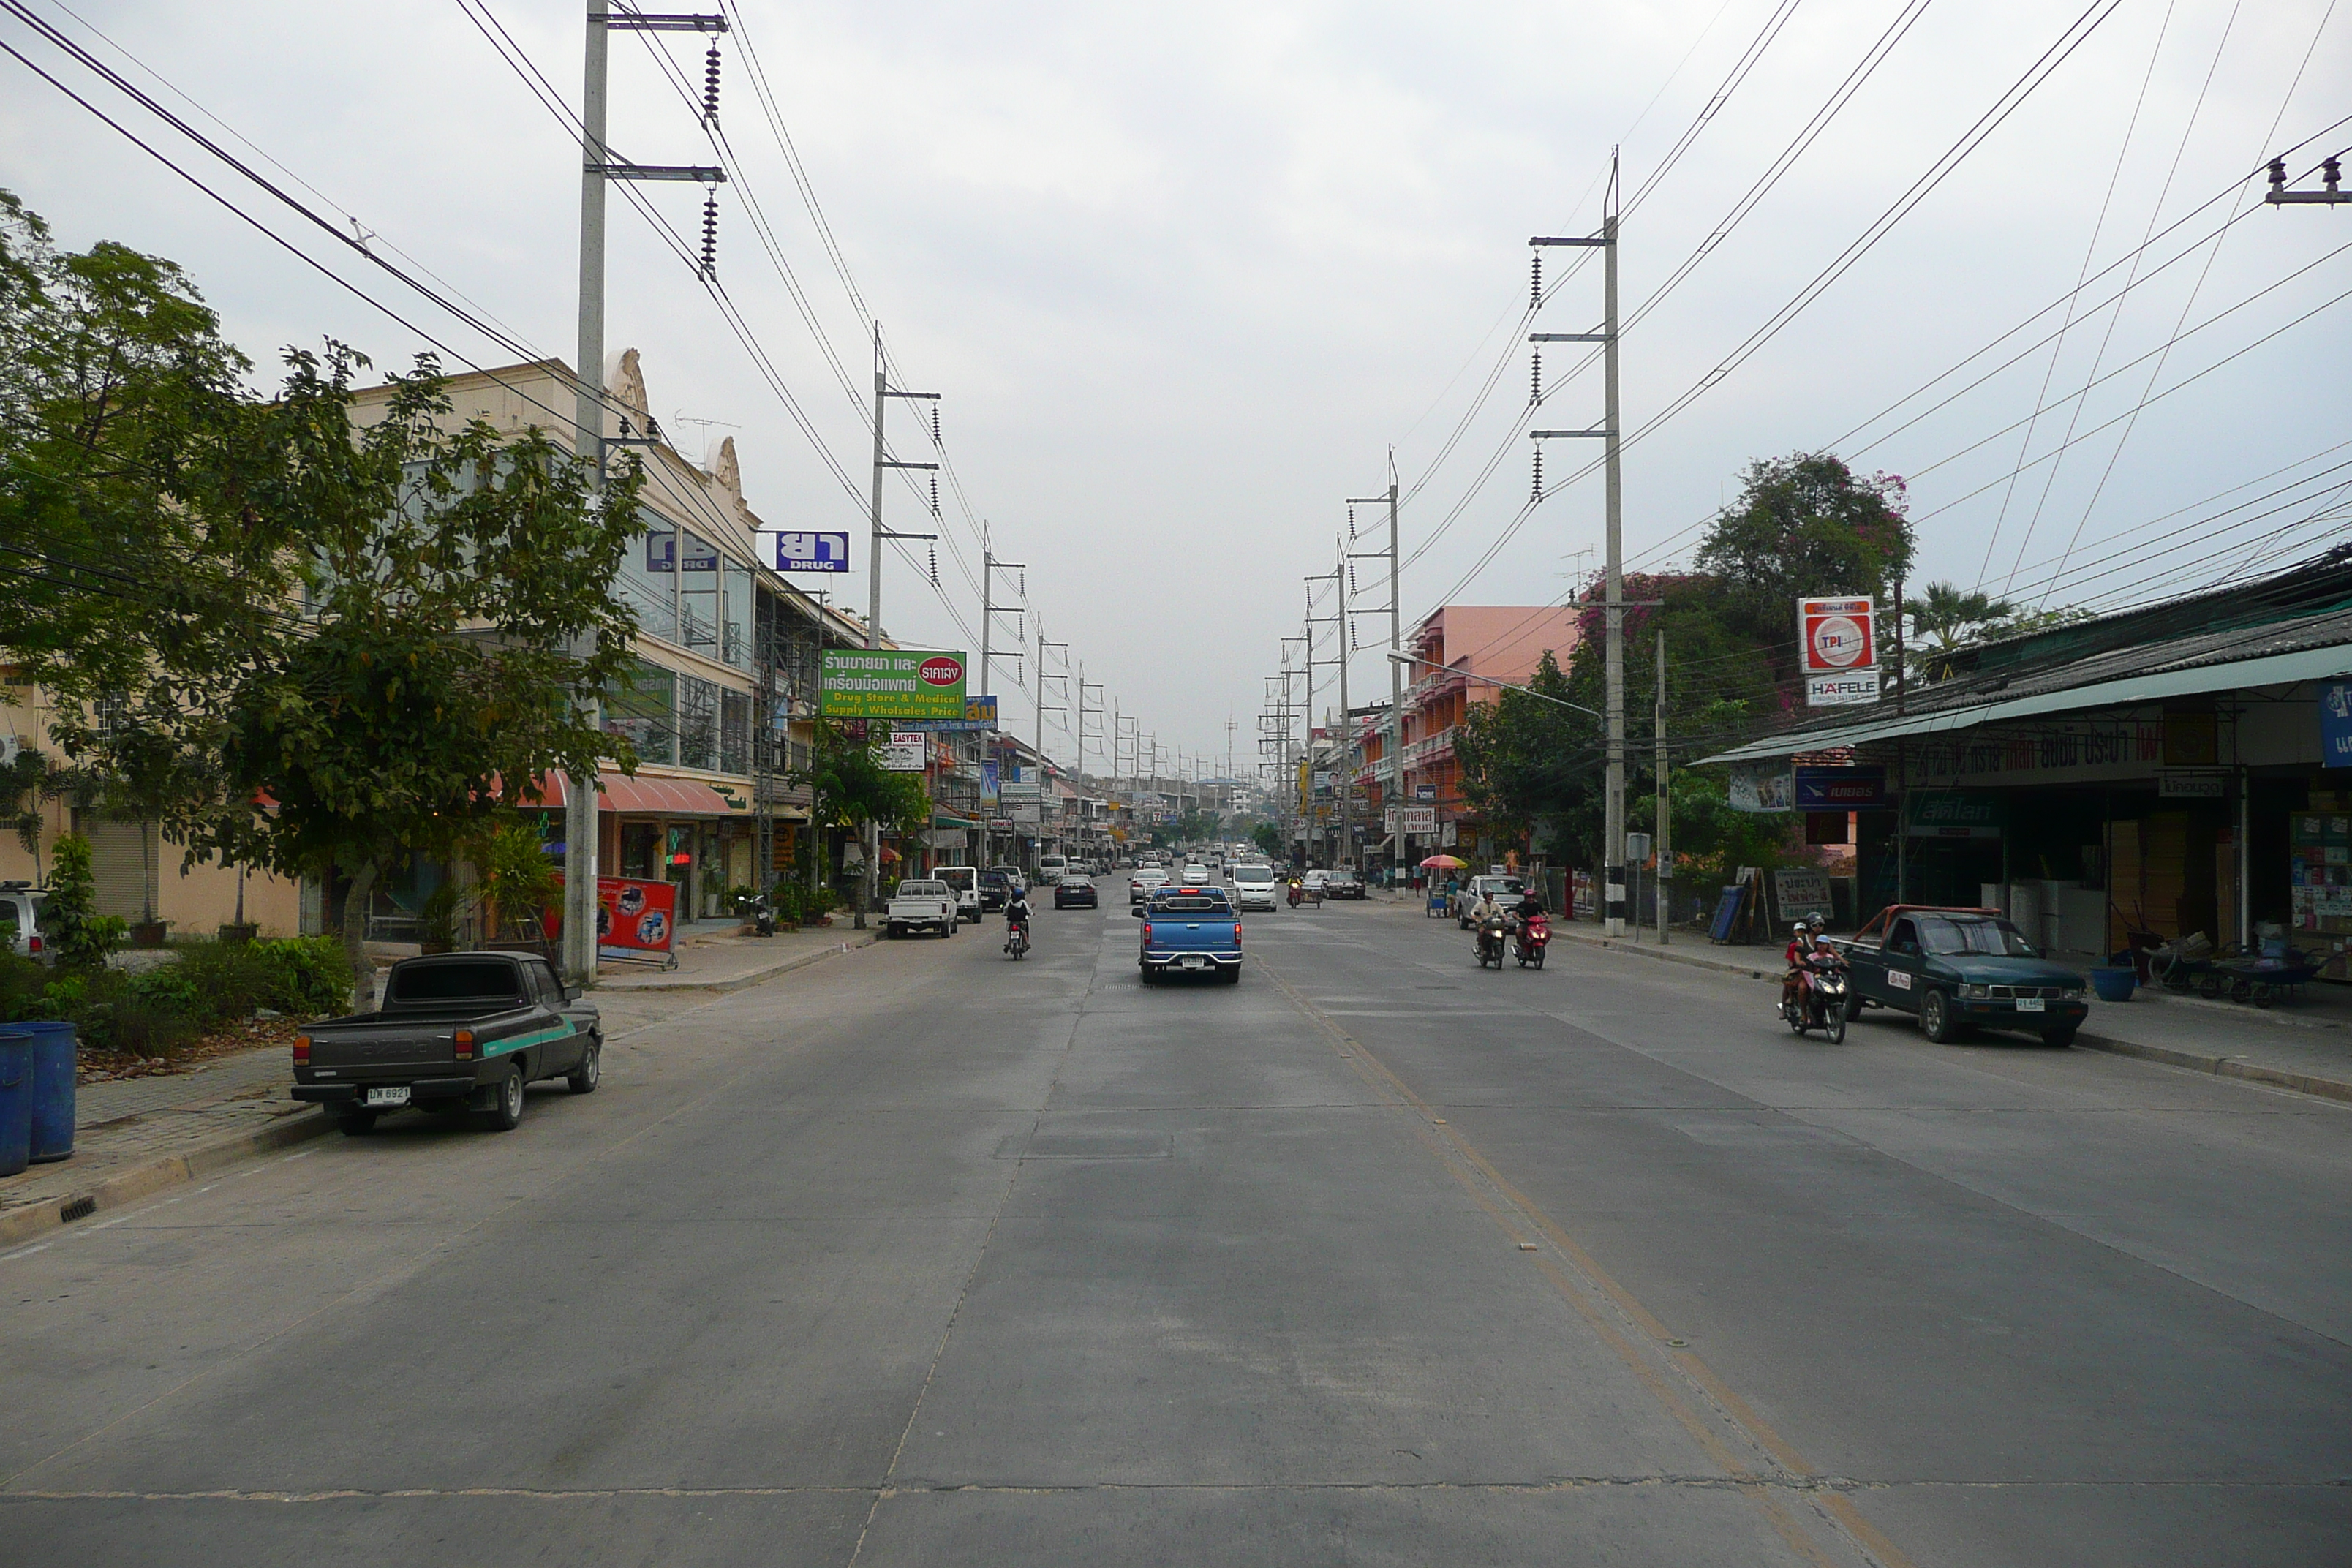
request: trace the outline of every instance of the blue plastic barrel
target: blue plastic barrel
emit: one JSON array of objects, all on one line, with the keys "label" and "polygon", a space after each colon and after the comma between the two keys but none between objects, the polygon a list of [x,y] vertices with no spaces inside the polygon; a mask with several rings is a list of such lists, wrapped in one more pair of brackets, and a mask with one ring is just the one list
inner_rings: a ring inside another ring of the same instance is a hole
[{"label": "blue plastic barrel", "polygon": [[0,1030],[0,1177],[23,1173],[29,1162],[32,1092],[31,1036],[20,1030]]},{"label": "blue plastic barrel", "polygon": [[66,1021],[21,1021],[10,1026],[31,1037],[32,1068],[32,1101],[29,1161],[36,1163],[65,1160],[72,1155],[76,1118],[77,1070],[75,1025]]}]

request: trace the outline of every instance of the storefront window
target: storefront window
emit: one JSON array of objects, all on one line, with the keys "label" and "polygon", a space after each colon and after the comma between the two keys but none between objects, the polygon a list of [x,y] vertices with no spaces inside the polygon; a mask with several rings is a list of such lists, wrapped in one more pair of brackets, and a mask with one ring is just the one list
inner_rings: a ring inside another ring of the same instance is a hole
[{"label": "storefront window", "polygon": [[681,534],[678,565],[679,627],[677,641],[689,649],[715,658],[719,655],[720,597],[721,579],[719,556],[715,547],[688,531]]},{"label": "storefront window", "polygon": [[727,912],[723,908],[725,889],[724,862],[719,847],[719,825],[714,822],[699,824],[695,831],[697,847],[698,912],[702,919],[716,919]]},{"label": "storefront window", "polygon": [[674,642],[677,640],[675,606],[677,531],[673,526],[651,512],[643,513],[650,531],[624,555],[616,584],[617,594],[636,611],[640,629],[649,636]]},{"label": "storefront window", "polygon": [[751,718],[752,698],[747,693],[725,690],[721,694],[719,758],[719,771],[734,774],[748,774]]},{"label": "storefront window", "polygon": [[658,823],[623,823],[621,829],[620,876],[641,880],[663,880],[657,862],[661,853],[662,833]]},{"label": "storefront window", "polygon": [[678,698],[677,715],[678,765],[712,771],[717,765],[719,689],[712,682],[682,674],[677,677]]}]

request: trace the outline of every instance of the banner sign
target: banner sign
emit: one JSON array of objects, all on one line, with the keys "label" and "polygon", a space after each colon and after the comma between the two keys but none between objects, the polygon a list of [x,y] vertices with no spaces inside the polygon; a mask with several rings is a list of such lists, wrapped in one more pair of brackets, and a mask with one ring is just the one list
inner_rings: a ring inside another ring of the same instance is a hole
[{"label": "banner sign", "polygon": [[1002,801],[1000,764],[992,761],[982,762],[981,797],[983,803]]},{"label": "banner sign", "polygon": [[1808,705],[1815,706],[1875,702],[1879,698],[1873,600],[1866,596],[1801,597],[1797,606],[1801,673],[1806,677]]},{"label": "banner sign", "polygon": [[1781,923],[1785,924],[1804,916],[1818,912],[1826,917],[1832,910],[1832,890],[1829,878],[1823,870],[1813,868],[1780,868],[1773,870],[1774,890]]},{"label": "banner sign", "polygon": [[[632,957],[671,953],[675,938],[677,885],[666,881],[599,877],[597,880],[597,941],[600,956]],[[551,942],[561,940],[562,874],[555,879],[559,891],[551,909],[544,913],[541,921]]]},{"label": "banner sign", "polygon": [[847,573],[850,568],[848,532],[778,531],[765,536],[772,544],[772,564],[780,573]]},{"label": "banner sign", "polygon": [[828,718],[959,720],[965,710],[965,657],[960,652],[888,649],[868,650],[827,649],[823,651],[819,685],[819,714]]},{"label": "banner sign", "polygon": [[1437,797],[1437,786],[1433,784],[1423,783],[1414,784],[1414,800],[1424,802],[1434,802]]},{"label": "banner sign", "polygon": [[893,773],[919,773],[924,772],[928,763],[929,737],[921,732],[893,732],[878,752],[879,764],[884,771]]},{"label": "banner sign", "polygon": [[1728,784],[1728,805],[1735,810],[1748,812],[1780,812],[1794,809],[1796,786],[1793,765],[1784,759],[1730,763]]},{"label": "banner sign", "polygon": [[2325,684],[2320,689],[2319,699],[2322,752],[2321,766],[2326,768],[2352,767],[2352,682],[2335,681]]},{"label": "banner sign", "polygon": [[1407,806],[1397,808],[1396,831],[1403,834],[1428,837],[1438,833],[1437,813],[1434,807],[1418,807]]},{"label": "banner sign", "polygon": [[1884,807],[1890,804],[1884,766],[1826,766],[1799,765],[1794,769],[1793,803],[1796,809],[1812,811],[1837,811]]}]

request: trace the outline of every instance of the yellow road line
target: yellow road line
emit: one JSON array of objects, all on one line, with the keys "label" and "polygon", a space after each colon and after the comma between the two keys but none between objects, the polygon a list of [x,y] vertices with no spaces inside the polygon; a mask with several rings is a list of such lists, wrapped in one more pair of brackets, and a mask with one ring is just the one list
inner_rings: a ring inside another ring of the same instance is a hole
[{"label": "yellow road line", "polygon": [[[1909,1559],[1843,1494],[1783,1436],[1603,1268],[1589,1252],[1360,1041],[1314,1005],[1261,956],[1255,964],[1372,1090],[1412,1116],[1415,1134],[1513,1243],[1526,1244],[1530,1233],[1549,1244],[1556,1257],[1538,1258],[1544,1277],[1669,1414],[1759,1508],[1772,1529],[1801,1556],[1825,1568],[1836,1561],[1790,1511],[1789,1500],[1802,1500],[1849,1549],[1880,1568],[1913,1568]],[[1743,1461],[1725,1435],[1726,1427],[1762,1462]],[[1661,1362],[1687,1379],[1689,1394],[1676,1388]],[[1708,1422],[1702,1408],[1711,1408],[1717,1420]],[[1603,1301],[1620,1316],[1612,1322]]]}]

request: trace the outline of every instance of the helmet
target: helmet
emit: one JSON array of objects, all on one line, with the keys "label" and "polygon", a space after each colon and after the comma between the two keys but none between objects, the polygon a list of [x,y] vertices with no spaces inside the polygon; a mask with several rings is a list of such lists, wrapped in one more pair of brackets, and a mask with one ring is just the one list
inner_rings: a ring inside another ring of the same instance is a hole
[{"label": "helmet", "polygon": [[1804,923],[1811,930],[1816,932],[1825,930],[1826,922],[1824,916],[1817,911],[1810,915]]}]

